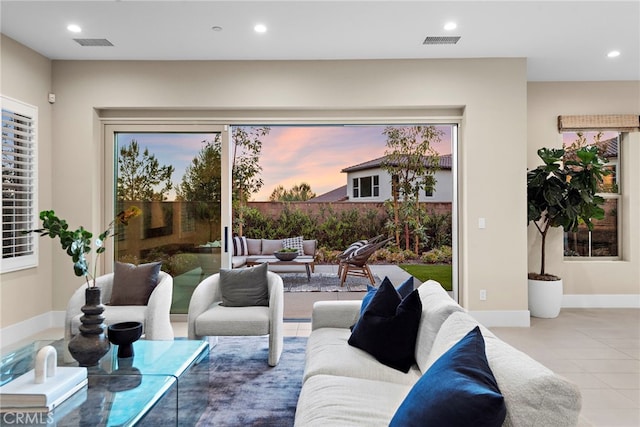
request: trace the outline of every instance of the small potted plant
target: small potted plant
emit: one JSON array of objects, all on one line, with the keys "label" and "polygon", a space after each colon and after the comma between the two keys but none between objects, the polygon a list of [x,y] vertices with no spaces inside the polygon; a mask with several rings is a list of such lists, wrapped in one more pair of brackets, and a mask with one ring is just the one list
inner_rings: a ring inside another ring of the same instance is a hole
[{"label": "small potted plant", "polygon": [[592,219],[604,219],[603,198],[597,195],[598,189],[603,181],[603,177],[611,172],[605,169],[605,160],[600,156],[598,145],[584,146],[582,137],[578,143],[573,145],[566,150],[542,148],[537,152],[544,164],[527,172],[528,223],[534,224],[541,238],[540,273],[529,273],[529,310],[534,317],[554,318],[559,314],[563,295],[561,278],[545,271],[546,239],[549,228],[562,226],[565,232],[576,232],[580,224],[585,224],[589,230],[593,229]]},{"label": "small potted plant", "polygon": [[284,248],[276,252],[274,252],[274,255],[278,260],[283,261],[291,261],[295,259],[298,255],[298,250],[295,248]]}]

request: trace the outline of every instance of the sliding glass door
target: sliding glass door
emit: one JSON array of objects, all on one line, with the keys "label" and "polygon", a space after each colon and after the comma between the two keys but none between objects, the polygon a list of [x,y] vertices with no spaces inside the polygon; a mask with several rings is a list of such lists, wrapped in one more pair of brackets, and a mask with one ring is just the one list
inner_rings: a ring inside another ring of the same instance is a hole
[{"label": "sliding glass door", "polygon": [[170,274],[174,282],[172,314],[186,314],[192,292],[202,279],[219,271],[222,265],[223,237],[222,203],[228,196],[224,194],[222,151],[225,132],[222,126],[211,126],[205,131],[188,127],[156,126],[112,126],[108,134],[112,139],[113,172],[112,191],[105,194],[113,194],[113,214],[133,206],[142,210],[140,217],[132,220],[128,226],[119,226],[114,242],[113,261],[137,264],[162,261],[162,270]]}]

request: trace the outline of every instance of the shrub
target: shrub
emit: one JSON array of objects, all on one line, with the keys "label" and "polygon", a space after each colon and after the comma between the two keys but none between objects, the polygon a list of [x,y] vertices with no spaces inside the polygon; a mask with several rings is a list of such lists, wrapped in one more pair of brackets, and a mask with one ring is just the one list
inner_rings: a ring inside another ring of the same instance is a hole
[{"label": "shrub", "polygon": [[433,249],[427,252],[423,253],[420,258],[422,262],[433,264],[450,264],[452,261],[452,250],[450,246],[442,246],[439,248]]}]

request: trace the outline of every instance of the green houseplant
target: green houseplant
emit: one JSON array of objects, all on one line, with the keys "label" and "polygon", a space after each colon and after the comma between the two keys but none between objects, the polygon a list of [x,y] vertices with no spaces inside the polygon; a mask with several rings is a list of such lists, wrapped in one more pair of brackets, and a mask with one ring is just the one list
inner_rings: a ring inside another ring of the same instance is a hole
[{"label": "green houseplant", "polygon": [[564,231],[571,232],[577,231],[580,224],[585,224],[589,230],[593,229],[593,219],[604,219],[604,211],[601,206],[604,202],[603,198],[597,195],[599,186],[609,171],[604,169],[605,161],[599,153],[599,147],[595,145],[589,146],[574,144],[566,150],[542,148],[537,152],[543,164],[527,172],[528,223],[534,224],[541,238],[540,273],[529,272],[529,307],[531,314],[537,317],[555,317],[559,314],[562,297],[562,281],[558,276],[548,273],[545,268],[546,240],[549,229],[553,227],[563,227]]},{"label": "green houseplant", "polygon": [[[70,340],[67,346],[70,354],[82,366],[88,367],[97,365],[102,357],[109,351],[110,344],[104,333],[104,307],[101,301],[101,289],[96,286],[96,271],[99,256],[105,252],[104,242],[108,238],[115,235],[115,226],[119,224],[128,225],[129,220],[140,215],[141,211],[136,207],[131,207],[116,215],[104,231],[92,242],[93,234],[81,226],[75,230],[70,230],[67,221],[58,217],[53,210],[41,211],[39,216],[42,223],[42,228],[25,231],[25,233],[38,233],[42,236],[48,236],[53,239],[59,238],[61,247],[72,259],[75,276],[83,276],[87,284],[85,291],[85,304],[81,309],[83,315],[80,319],[79,333]],[[90,272],[89,260],[87,258],[92,249],[92,245],[95,245],[96,253],[94,261],[93,272]]]},{"label": "green houseplant", "polygon": [[[82,226],[75,230],[70,230],[67,221],[58,217],[53,210],[40,211],[39,217],[42,222],[42,228],[26,231],[26,233],[38,233],[42,236],[48,236],[52,239],[59,238],[61,247],[71,258],[73,263],[73,269],[76,276],[84,276],[88,288],[95,287],[95,280],[98,257],[106,250],[104,243],[107,238],[115,235],[114,227],[118,224],[127,225],[131,219],[141,215],[141,211],[138,207],[133,206],[117,214],[108,226],[106,230],[99,234],[98,238],[92,241],[93,234]],[[93,270],[91,273],[89,260],[86,258],[92,249],[92,245],[95,245],[96,253]]]}]

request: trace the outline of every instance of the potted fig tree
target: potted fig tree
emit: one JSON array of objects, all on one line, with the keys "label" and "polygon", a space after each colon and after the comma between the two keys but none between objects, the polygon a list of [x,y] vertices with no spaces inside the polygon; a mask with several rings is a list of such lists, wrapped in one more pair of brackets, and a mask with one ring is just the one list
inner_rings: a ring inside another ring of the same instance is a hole
[{"label": "potted fig tree", "polygon": [[537,153],[544,163],[527,172],[528,222],[534,224],[541,238],[540,273],[528,273],[529,297],[529,308],[531,315],[536,317],[553,318],[558,316],[562,301],[563,291],[561,278],[547,272],[545,268],[546,240],[549,229],[553,227],[562,227],[565,232],[576,232],[580,224],[584,224],[591,231],[593,227],[592,219],[604,219],[603,198],[597,195],[599,186],[603,180],[603,176],[611,173],[604,168],[605,162],[597,145],[586,146],[578,144],[565,149],[556,149],[540,148]]}]

